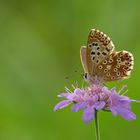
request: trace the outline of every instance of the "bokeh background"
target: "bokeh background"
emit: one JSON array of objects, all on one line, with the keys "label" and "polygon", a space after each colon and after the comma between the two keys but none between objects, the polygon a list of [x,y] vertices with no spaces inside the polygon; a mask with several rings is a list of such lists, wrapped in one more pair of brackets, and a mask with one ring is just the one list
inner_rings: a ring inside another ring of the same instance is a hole
[{"label": "bokeh background", "polygon": [[[76,79],[81,86],[82,84],[82,79],[81,75],[83,71],[80,60],[79,50],[81,45],[86,45],[87,40],[87,36],[91,28],[97,28],[109,35],[116,46],[116,50],[120,50],[124,49],[132,52],[135,58],[135,65],[130,80],[125,80],[117,85],[118,89],[120,88],[122,84],[127,84],[129,89],[128,95],[132,98],[140,100],[139,86],[140,82],[140,40],[140,0],[107,0],[103,1],[93,0],[37,0],[0,0],[0,140],[86,140],[95,140],[94,127],[94,122],[87,125],[84,124],[81,119],[82,112],[74,113],[71,112],[69,107],[54,113],[52,108],[61,100],[56,97],[56,95],[64,91],[65,86],[71,87],[71,85]],[[118,116],[114,118],[111,113],[99,112],[101,137],[102,140],[124,140],[139,139],[140,123],[140,105],[133,102],[132,109],[137,115],[137,120],[132,122],[128,122]],[[108,86],[114,86],[115,83],[112,83]]]}]

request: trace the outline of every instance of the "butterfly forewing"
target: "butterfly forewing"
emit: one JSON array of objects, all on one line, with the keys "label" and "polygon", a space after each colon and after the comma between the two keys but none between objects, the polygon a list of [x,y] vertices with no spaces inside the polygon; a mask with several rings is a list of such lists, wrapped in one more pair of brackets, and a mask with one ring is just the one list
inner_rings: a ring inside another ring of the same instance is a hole
[{"label": "butterfly forewing", "polygon": [[91,75],[96,75],[97,71],[97,66],[105,59],[109,56],[114,49],[114,46],[112,42],[109,37],[108,37],[103,33],[98,30],[92,29],[89,34],[88,38],[87,53],[87,58],[88,62],[89,72]]},{"label": "butterfly forewing", "polygon": [[130,74],[132,69],[133,69],[133,58],[132,54],[126,51],[122,51],[118,52],[114,52],[98,66],[97,71],[98,71],[98,75],[99,77],[103,77],[105,81],[108,81],[121,80],[129,77]]}]

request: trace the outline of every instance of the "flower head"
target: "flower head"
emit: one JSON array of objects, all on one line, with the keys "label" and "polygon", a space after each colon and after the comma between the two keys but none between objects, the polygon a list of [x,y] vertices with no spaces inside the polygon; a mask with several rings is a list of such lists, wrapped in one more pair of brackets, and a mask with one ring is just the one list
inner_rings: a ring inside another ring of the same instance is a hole
[{"label": "flower head", "polygon": [[[121,89],[118,93],[115,88],[109,89],[105,86],[102,86],[98,84],[93,84],[89,87],[83,88],[84,89],[76,88],[75,87],[74,92],[70,93],[72,92],[61,93],[63,94],[58,95],[58,97],[64,97],[65,99],[57,104],[54,109],[55,111],[59,109],[61,109],[71,104],[73,104],[72,109],[73,112],[76,112],[80,110],[84,110],[82,118],[85,123],[89,123],[94,117],[95,111],[102,110],[111,111],[114,116],[115,116],[118,114],[119,114],[125,119],[129,121],[132,120],[136,119],[136,115],[132,112],[131,111],[131,102],[136,100],[132,100],[126,96],[122,95],[120,95]],[[121,88],[124,89],[124,87]]]}]

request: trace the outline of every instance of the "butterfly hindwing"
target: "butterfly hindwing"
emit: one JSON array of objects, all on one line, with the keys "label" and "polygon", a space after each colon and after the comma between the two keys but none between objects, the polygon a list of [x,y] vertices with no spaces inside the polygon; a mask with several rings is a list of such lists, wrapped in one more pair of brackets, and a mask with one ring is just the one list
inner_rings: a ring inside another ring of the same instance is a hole
[{"label": "butterfly hindwing", "polygon": [[100,77],[104,77],[104,80],[107,81],[121,80],[129,77],[132,69],[133,69],[133,55],[130,53],[126,51],[121,51],[119,52],[114,52],[98,66],[98,74]]}]

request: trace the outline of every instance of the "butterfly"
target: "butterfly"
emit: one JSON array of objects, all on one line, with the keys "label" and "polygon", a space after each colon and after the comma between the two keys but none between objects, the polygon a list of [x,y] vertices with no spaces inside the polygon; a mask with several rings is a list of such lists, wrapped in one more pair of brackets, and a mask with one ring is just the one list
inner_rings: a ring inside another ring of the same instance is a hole
[{"label": "butterfly", "polygon": [[95,79],[95,77],[98,77],[98,79],[102,79],[105,82],[125,79],[129,77],[133,68],[134,60],[133,56],[131,53],[124,50],[120,51],[115,51],[115,47],[112,41],[107,35],[100,31],[95,29],[91,29],[88,38],[87,46],[82,46],[80,50],[81,59],[85,74],[86,77],[84,77],[90,81],[91,81]]}]

